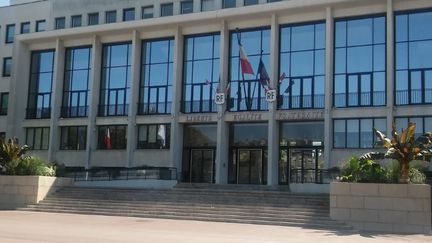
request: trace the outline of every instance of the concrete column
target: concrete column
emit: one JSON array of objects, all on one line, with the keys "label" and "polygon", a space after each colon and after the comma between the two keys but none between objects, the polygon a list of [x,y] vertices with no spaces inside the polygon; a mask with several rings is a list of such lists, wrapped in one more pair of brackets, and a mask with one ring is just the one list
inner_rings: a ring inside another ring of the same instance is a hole
[{"label": "concrete column", "polygon": [[50,131],[49,140],[48,161],[55,161],[55,154],[59,147],[60,134],[60,129],[58,126],[58,121],[60,116],[60,112],[62,101],[62,95],[64,74],[65,60],[65,50],[62,39],[56,39],[56,47],[54,61],[54,70],[52,83],[52,87],[51,94],[52,92],[51,103],[51,108]]},{"label": "concrete column", "polygon": [[333,145],[333,129],[332,112],[333,106],[332,102],[333,92],[333,84],[334,56],[333,52],[334,34],[334,23],[332,11],[331,7],[327,7],[326,10],[326,69],[325,96],[325,101],[324,124],[324,148],[325,168],[329,168],[333,166],[332,163],[332,158],[331,154]]},{"label": "concrete column", "polygon": [[[228,184],[228,170],[229,148],[229,124],[225,120],[224,114],[226,110],[227,99],[225,104],[218,106],[217,138],[216,158],[215,161],[216,173],[215,180],[216,184]],[[229,52],[229,28],[228,30],[227,22],[223,20],[221,23],[220,50],[220,83],[221,91],[225,92],[228,82],[228,74]]]},{"label": "concrete column", "polygon": [[[28,49],[27,45],[20,41],[16,41],[13,52],[13,70],[11,74],[9,90],[9,98],[7,122],[6,136],[7,138],[16,137],[18,138],[21,144],[25,143],[25,132],[24,128],[20,125],[25,118],[25,114],[27,106],[29,82],[30,76],[31,53]],[[27,68],[21,68],[23,67],[29,67]]]},{"label": "concrete column", "polygon": [[386,103],[387,111],[387,134],[390,135],[392,130],[394,106],[393,101],[394,103],[394,21],[393,4],[393,0],[387,0],[387,9],[386,22],[387,26],[386,45],[387,50],[386,51],[387,65],[386,70],[387,70],[386,74],[387,92],[387,105]]},{"label": "concrete column", "polygon": [[[268,151],[267,184],[270,186],[274,186],[278,185],[279,149],[279,124],[276,118],[277,102],[272,102],[274,103],[269,103],[269,110],[268,133]],[[271,19],[270,58],[269,77],[270,75],[271,89],[277,89],[278,83],[278,78],[279,62],[278,64],[279,56],[279,27],[278,20],[276,14],[273,14]]]},{"label": "concrete column", "polygon": [[174,69],[174,73],[172,103],[172,111],[171,109],[172,118],[171,126],[170,155],[171,165],[177,168],[178,176],[179,181],[181,177],[182,166],[183,134],[183,125],[179,123],[179,116],[181,104],[182,84],[182,78],[183,56],[183,45],[184,39],[182,33],[181,27],[177,26],[175,37]]},{"label": "concrete column", "polygon": [[91,168],[91,154],[97,147],[97,136],[96,119],[98,111],[99,97],[100,93],[101,73],[102,49],[102,45],[98,36],[94,35],[91,53],[92,60],[91,67],[89,82],[89,97],[90,97],[88,105],[87,143],[86,154],[87,159],[86,165],[86,169]]},{"label": "concrete column", "polygon": [[131,94],[129,98],[128,122],[127,135],[127,162],[126,167],[133,167],[133,154],[136,149],[136,136],[137,132],[136,121],[137,107],[139,96],[140,70],[141,44],[139,31],[133,30],[132,37],[132,53],[131,62],[132,67],[131,74],[132,72],[131,83]]}]

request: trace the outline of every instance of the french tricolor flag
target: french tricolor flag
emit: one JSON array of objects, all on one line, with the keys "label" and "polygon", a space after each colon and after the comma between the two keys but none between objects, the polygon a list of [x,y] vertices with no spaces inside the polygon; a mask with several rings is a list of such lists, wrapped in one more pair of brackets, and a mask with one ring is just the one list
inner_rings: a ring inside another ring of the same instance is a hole
[{"label": "french tricolor flag", "polygon": [[254,75],[254,72],[251,64],[248,59],[248,57],[241,43],[240,36],[239,32],[237,32],[237,36],[239,48],[240,56],[240,61],[242,72],[242,74],[249,74]]}]

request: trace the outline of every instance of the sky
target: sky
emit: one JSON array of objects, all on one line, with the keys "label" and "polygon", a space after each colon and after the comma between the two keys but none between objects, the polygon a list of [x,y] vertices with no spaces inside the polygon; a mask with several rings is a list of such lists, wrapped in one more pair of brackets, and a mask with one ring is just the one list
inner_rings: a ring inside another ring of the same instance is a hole
[{"label": "sky", "polygon": [[0,0],[0,6],[2,6],[9,5],[9,0]]}]

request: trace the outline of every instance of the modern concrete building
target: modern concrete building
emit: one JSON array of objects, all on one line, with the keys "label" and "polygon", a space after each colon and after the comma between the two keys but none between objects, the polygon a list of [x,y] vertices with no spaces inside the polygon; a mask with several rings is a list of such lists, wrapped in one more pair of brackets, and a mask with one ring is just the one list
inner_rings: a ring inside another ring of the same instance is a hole
[{"label": "modern concrete building", "polygon": [[[179,181],[188,182],[279,185],[303,183],[321,183],[327,169],[340,165],[354,154],[361,154],[372,149],[375,141],[372,128],[390,132],[393,121],[401,128],[409,121],[416,121],[419,133],[432,130],[432,30],[429,24],[432,20],[432,1],[428,0],[197,0],[190,1],[170,0],[66,0],[12,1],[10,6],[0,8],[1,103],[0,131],[7,137],[16,136],[33,148],[33,154],[74,167],[171,167],[177,169]],[[240,64],[240,44],[248,57],[254,74],[248,74]],[[264,86],[277,92],[277,100],[268,103]],[[224,104],[215,104],[215,93],[227,94]]]}]

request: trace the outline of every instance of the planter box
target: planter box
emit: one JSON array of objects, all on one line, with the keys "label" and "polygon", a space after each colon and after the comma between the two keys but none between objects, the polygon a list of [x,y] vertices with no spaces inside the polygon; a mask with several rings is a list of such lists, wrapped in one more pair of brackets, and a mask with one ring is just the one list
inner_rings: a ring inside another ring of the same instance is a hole
[{"label": "planter box", "polygon": [[432,232],[431,220],[431,187],[427,185],[403,184],[385,184],[363,183],[347,183],[335,182],[330,184],[330,215],[332,219],[343,221],[357,229],[361,230],[385,232],[406,233],[424,233],[428,234]]},{"label": "planter box", "polygon": [[64,186],[69,186],[73,184],[72,179],[68,178],[62,178],[39,176],[0,176],[0,209],[13,209],[21,207],[31,204],[35,204],[44,199],[48,195],[54,192],[58,189]]}]

